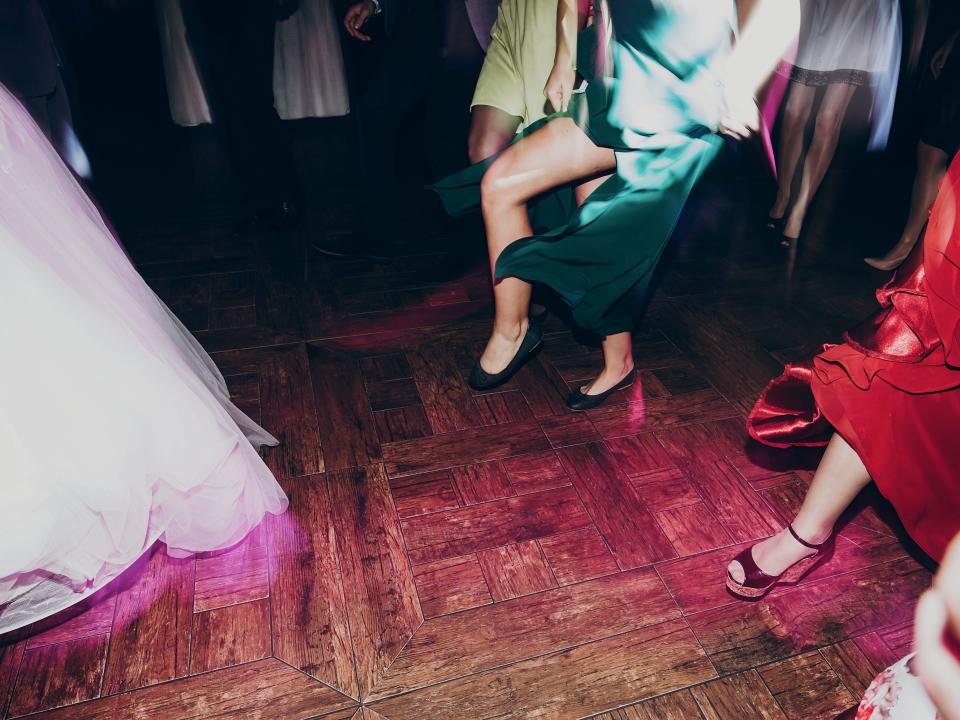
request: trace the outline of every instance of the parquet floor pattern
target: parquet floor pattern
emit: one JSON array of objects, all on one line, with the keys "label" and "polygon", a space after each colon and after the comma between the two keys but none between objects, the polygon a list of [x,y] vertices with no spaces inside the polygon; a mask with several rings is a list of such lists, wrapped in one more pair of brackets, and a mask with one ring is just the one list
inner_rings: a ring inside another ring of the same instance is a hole
[{"label": "parquet floor pattern", "polygon": [[780,528],[803,497],[817,453],[769,452],[747,442],[743,419],[761,388],[782,366],[869,313],[880,276],[816,261],[787,278],[787,258],[741,226],[700,224],[679,239],[636,342],[641,381],[598,410],[574,415],[562,405],[567,392],[600,368],[600,354],[551,316],[542,353],[505,386],[489,393],[473,393],[464,379],[489,327],[489,295],[481,257],[458,265],[441,253],[404,257],[385,265],[312,258],[305,288],[277,281],[252,249],[213,224],[155,229],[132,238],[131,250],[149,281],[212,353],[240,406],[282,442],[264,456],[291,498],[288,514],[268,520],[239,546],[223,553],[176,560],[157,549],[98,598],[25,634],[0,639],[0,717],[89,720],[229,718],[399,720],[510,718],[681,719],[827,719],[854,705],[874,673],[909,650],[913,606],[931,575],[907,554],[889,509],[870,492],[846,516],[834,557],[802,582],[756,603],[737,602],[723,588],[724,565],[738,550]]}]

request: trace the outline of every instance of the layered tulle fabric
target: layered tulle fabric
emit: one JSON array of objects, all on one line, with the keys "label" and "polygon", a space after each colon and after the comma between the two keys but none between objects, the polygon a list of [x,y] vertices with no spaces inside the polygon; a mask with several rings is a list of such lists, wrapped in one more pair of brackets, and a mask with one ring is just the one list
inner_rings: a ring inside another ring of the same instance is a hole
[{"label": "layered tulle fabric", "polygon": [[238,542],[268,513],[282,513],[287,499],[253,447],[277,441],[232,405],[222,376],[209,357],[138,275],[89,199],[17,101],[0,87],[0,488],[0,634],[60,611],[105,585],[160,539],[174,555],[220,549]]},{"label": "layered tulle fabric", "polygon": [[836,429],[858,453],[882,492],[891,500],[911,536],[933,557],[940,558],[951,537],[960,529],[960,443],[956,442],[960,419],[960,226],[957,215],[960,192],[960,159],[955,159],[941,188],[924,239],[893,279],[876,293],[881,309],[859,327],[846,333],[843,344],[827,345],[812,360],[790,366],[764,390],[748,421],[750,433],[761,442],[778,447],[825,444]]}]

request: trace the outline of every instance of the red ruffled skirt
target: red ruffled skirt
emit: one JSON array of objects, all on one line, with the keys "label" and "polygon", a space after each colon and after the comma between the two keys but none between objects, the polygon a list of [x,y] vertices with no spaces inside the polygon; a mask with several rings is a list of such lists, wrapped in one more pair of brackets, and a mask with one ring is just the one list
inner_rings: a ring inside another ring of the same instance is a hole
[{"label": "red ruffled skirt", "polygon": [[812,360],[787,366],[783,375],[770,382],[748,418],[749,433],[760,442],[776,447],[825,445],[836,431],[855,449],[882,493],[891,501],[910,536],[933,558],[940,560],[950,539],[960,530],[960,217],[960,155],[956,156],[943,183],[922,243],[887,285],[876,292],[881,309],[859,327],[845,334],[843,344],[827,345]]}]

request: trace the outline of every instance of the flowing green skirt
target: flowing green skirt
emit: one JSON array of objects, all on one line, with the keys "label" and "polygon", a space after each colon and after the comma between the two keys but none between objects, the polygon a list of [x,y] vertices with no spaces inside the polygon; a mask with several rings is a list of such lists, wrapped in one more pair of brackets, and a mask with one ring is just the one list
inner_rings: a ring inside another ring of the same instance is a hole
[{"label": "flowing green skirt", "polygon": [[[602,337],[634,329],[655,268],[694,185],[722,145],[722,138],[701,127],[654,137],[641,150],[625,146],[623,128],[614,128],[607,122],[609,101],[601,81],[588,86],[587,92],[575,96],[567,112],[554,115],[530,126],[515,140],[515,144],[558,117],[571,117],[595,144],[616,151],[617,171],[588,197],[582,207],[574,208],[571,188],[564,188],[536,199],[530,206],[532,225],[539,234],[515,241],[502,252],[496,264],[495,278],[514,277],[553,288],[570,307],[575,322]],[[433,186],[450,215],[461,217],[480,208],[480,182],[497,155],[448,177]]]}]

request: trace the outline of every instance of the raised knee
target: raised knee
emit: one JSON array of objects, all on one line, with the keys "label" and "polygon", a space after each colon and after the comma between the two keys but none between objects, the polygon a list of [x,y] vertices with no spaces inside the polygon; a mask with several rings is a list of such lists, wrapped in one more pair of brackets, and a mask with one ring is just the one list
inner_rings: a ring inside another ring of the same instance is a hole
[{"label": "raised knee", "polygon": [[468,153],[471,164],[475,164],[487,159],[493,155],[501,149],[483,133],[471,133],[468,142]]},{"label": "raised knee", "polygon": [[480,188],[482,205],[485,210],[498,210],[513,203],[513,198],[507,174],[499,161],[494,161],[485,173],[482,179]]}]

